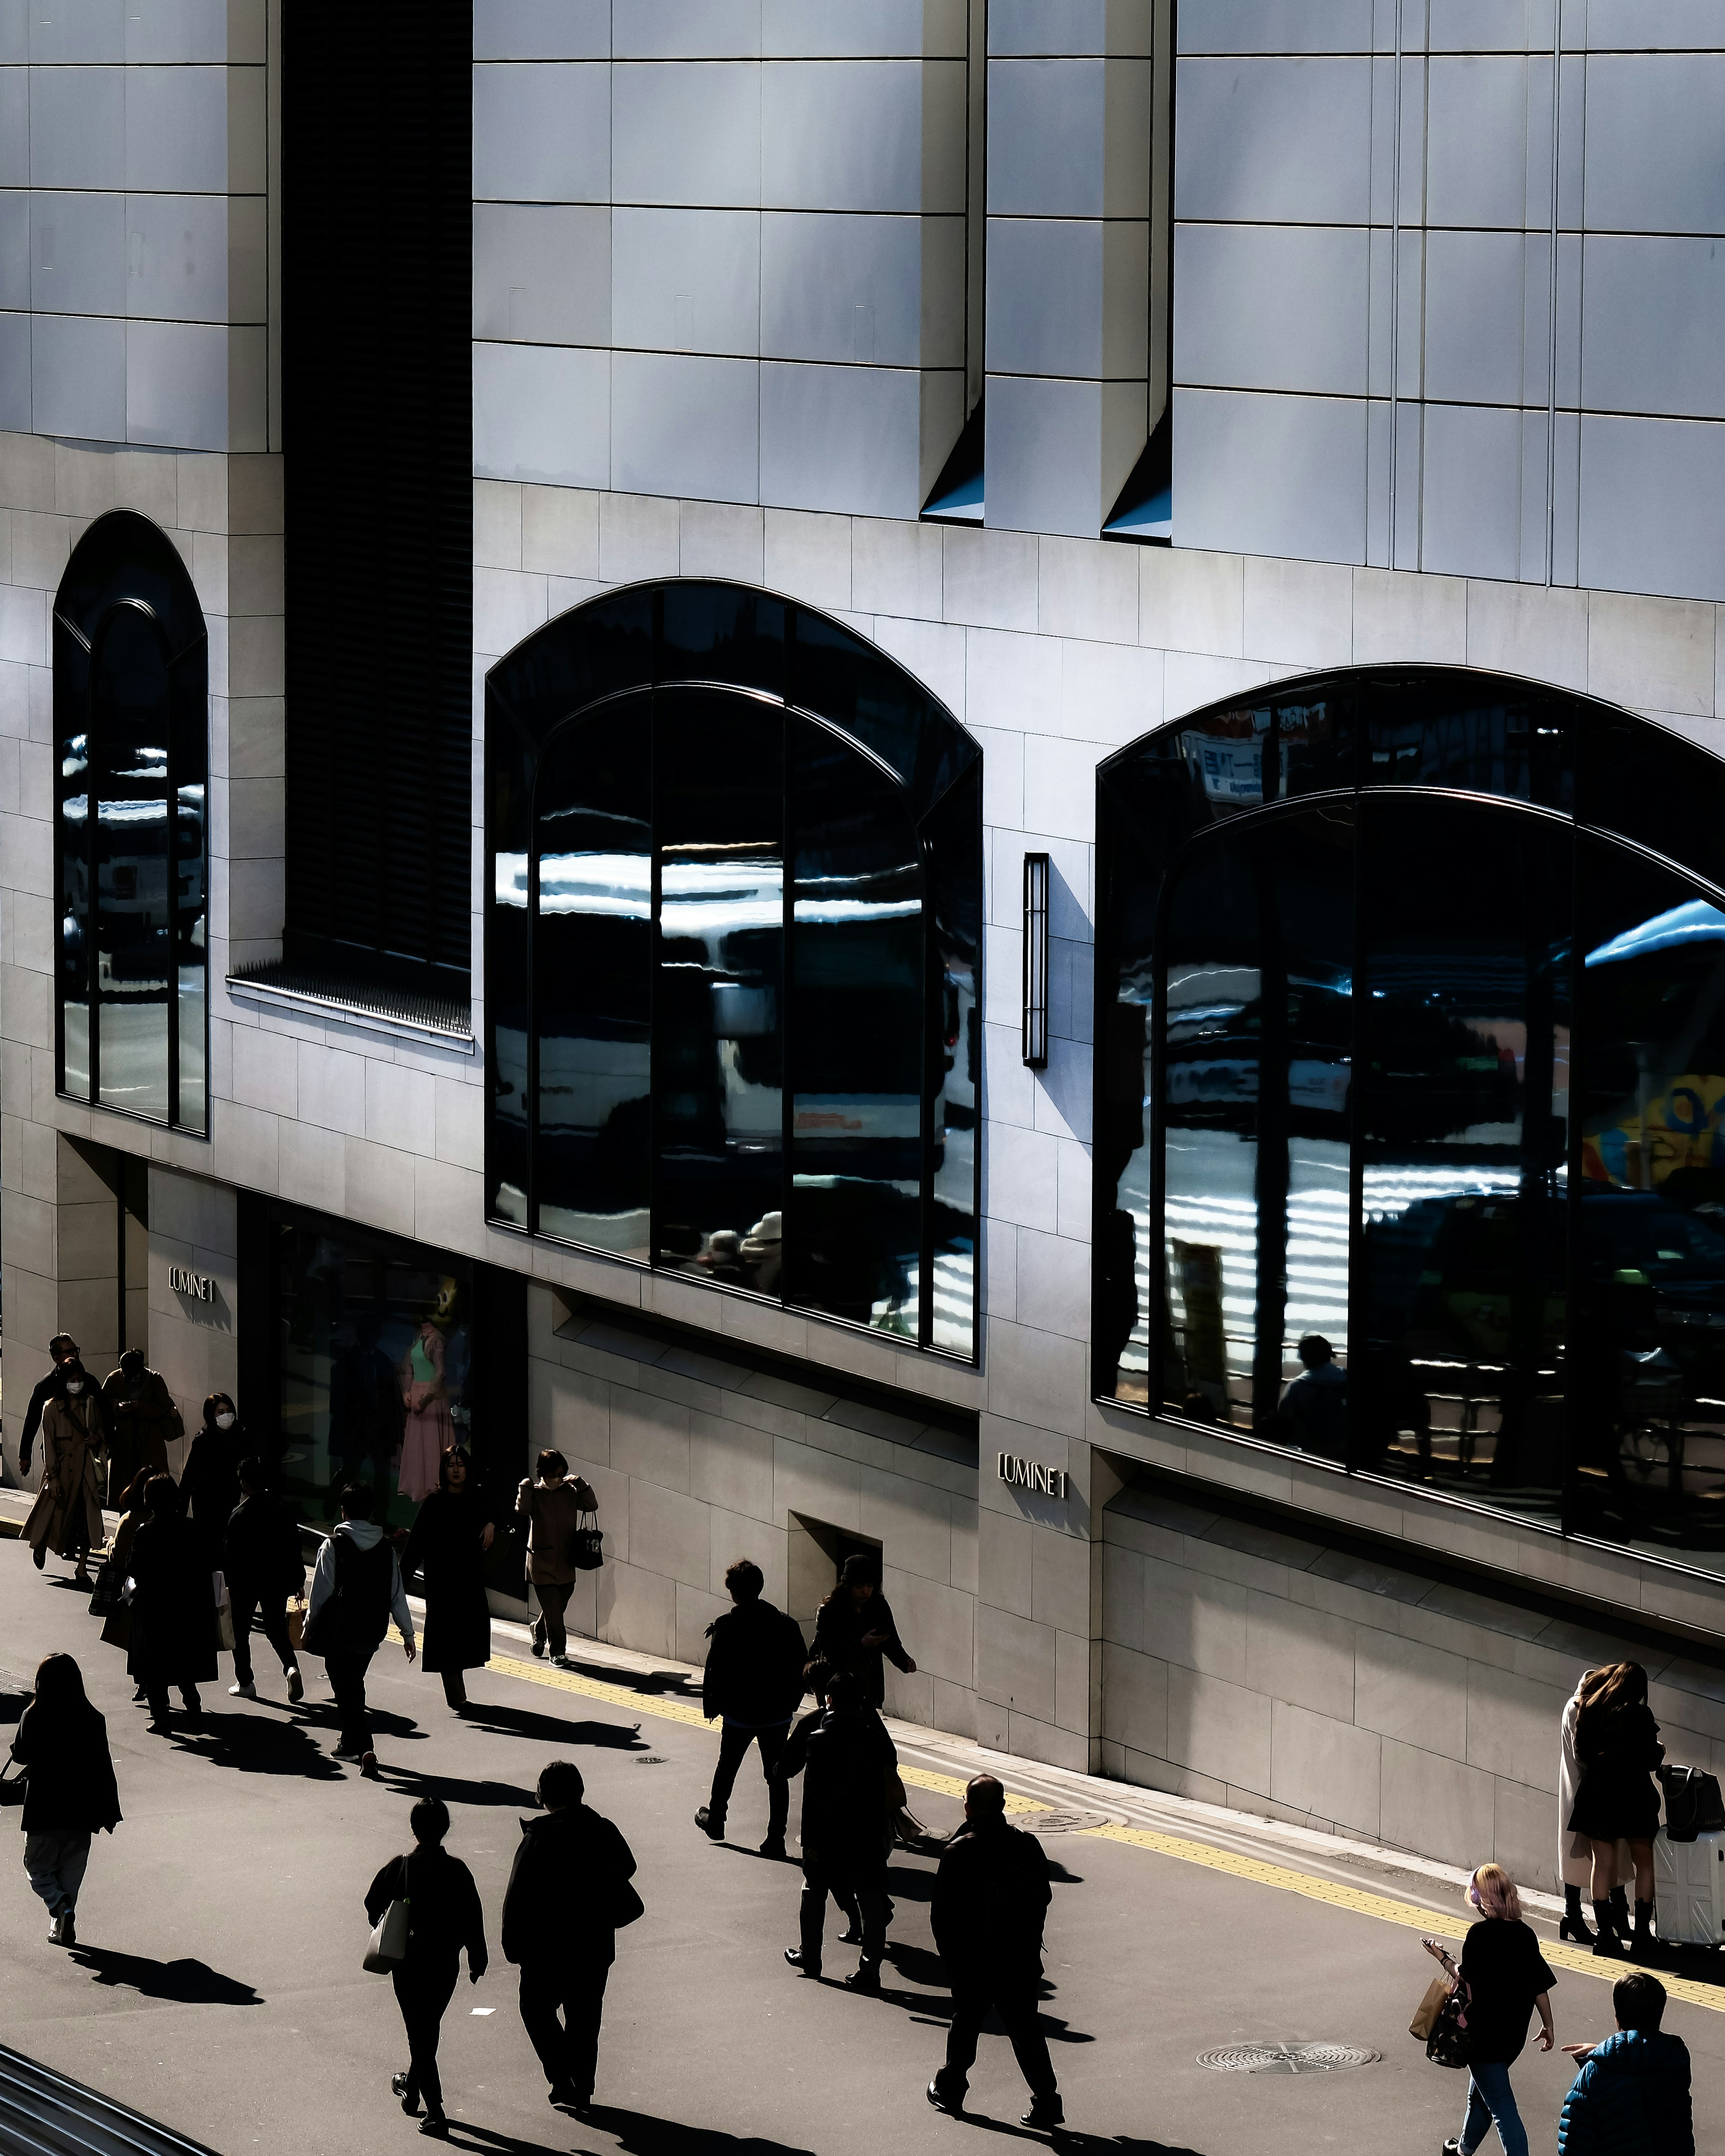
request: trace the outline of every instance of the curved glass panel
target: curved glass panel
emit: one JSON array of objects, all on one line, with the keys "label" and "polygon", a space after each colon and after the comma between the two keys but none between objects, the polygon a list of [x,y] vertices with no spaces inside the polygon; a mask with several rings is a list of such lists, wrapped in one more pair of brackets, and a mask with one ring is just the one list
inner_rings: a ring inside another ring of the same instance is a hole
[{"label": "curved glass panel", "polygon": [[92,659],[90,794],[93,807],[93,981],[96,1012],[96,1100],[164,1122],[168,1120],[171,1004],[177,976],[172,917],[168,777],[168,680],[154,622],[138,609],[124,606],[112,613]]},{"label": "curved glass panel", "polygon": [[524,1229],[531,1226],[530,1091],[529,1047],[532,983],[531,897],[533,765],[514,732],[495,710],[490,713],[488,801],[490,904],[487,908],[485,992],[488,1097],[486,1185],[488,1217]]},{"label": "curved glass panel", "polygon": [[1491,794],[1565,811],[1573,807],[1576,735],[1573,700],[1527,684],[1484,675],[1425,672],[1373,675],[1369,687],[1366,782],[1372,785],[1440,788]]},{"label": "curved glass panel", "polygon": [[927,1333],[933,1345],[966,1357],[973,1353],[983,1015],[980,998],[982,921],[980,767],[974,766],[949,789],[927,822],[932,903],[928,1086],[932,1104],[929,1260],[932,1302]]}]

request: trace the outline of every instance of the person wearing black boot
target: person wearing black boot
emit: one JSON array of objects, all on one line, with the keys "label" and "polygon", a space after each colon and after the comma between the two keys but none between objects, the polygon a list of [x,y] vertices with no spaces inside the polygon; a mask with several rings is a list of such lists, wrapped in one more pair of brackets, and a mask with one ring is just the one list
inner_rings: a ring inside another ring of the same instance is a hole
[{"label": "person wearing black boot", "polygon": [[953,2008],[944,2065],[927,2087],[930,2104],[956,2117],[961,2114],[983,2023],[991,2009],[998,2011],[1033,2098],[1019,2123],[1029,2129],[1055,2129],[1064,2123],[1064,2107],[1038,2013],[1044,1926],[1051,1897],[1045,1856],[1035,1836],[1006,1824],[1004,1786],[991,1775],[974,1778],[966,1789],[965,1823],[950,1839],[938,1866],[931,1910],[934,1938],[951,1985]]},{"label": "person wearing black boot", "polygon": [[[1592,1845],[1587,1835],[1571,1831],[1568,1825],[1579,1794],[1583,1770],[1576,1747],[1576,1730],[1584,1687],[1599,1671],[1584,1671],[1564,1710],[1561,1721],[1558,1823],[1559,1830],[1559,1875],[1563,1887],[1565,1912],[1560,1924],[1559,1938],[1584,1947],[1593,1947],[1595,1938],[1583,1914],[1583,1896],[1591,1891],[1593,1866]],[[1625,1885],[1633,1876],[1633,1863],[1626,1840],[1615,1844],[1614,1883],[1609,1897],[1611,1928],[1627,1943],[1632,1929]]]},{"label": "person wearing black boot", "polygon": [[365,1902],[367,1918],[374,1927],[395,1900],[406,1900],[409,1910],[406,1957],[392,1976],[409,2048],[409,2066],[392,2077],[392,2088],[408,2117],[417,2114],[422,2097],[426,2111],[418,2131],[432,2138],[446,2138],[448,2133],[437,2056],[441,2021],[457,1986],[462,1950],[466,1951],[470,1983],[478,1984],[488,1962],[480,1897],[470,1871],[442,1846],[451,1824],[448,1807],[438,1798],[424,1798],[413,1805],[408,1817],[415,1846],[383,1866],[371,1884]]},{"label": "person wearing black boot", "polygon": [[1575,1744],[1584,1774],[1568,1823],[1571,1831],[1587,1835],[1592,1847],[1592,1892],[1598,1936],[1593,1943],[1595,1955],[1620,1956],[1625,1949],[1612,1920],[1610,1901],[1619,1840],[1628,1841],[1634,1867],[1635,1891],[1635,1922],[1630,1951],[1637,1960],[1654,1958],[1652,1845],[1660,1824],[1660,1798],[1652,1772],[1665,1757],[1656,1724],[1647,1704],[1647,1678],[1642,1666],[1625,1662],[1594,1671],[1582,1684]]},{"label": "person wearing black boot", "polygon": [[696,1824],[715,1842],[723,1840],[728,1804],[739,1768],[752,1743],[757,1744],[769,1796],[769,1830],[759,1853],[783,1859],[789,1796],[788,1782],[774,1774],[804,1688],[805,1647],[800,1626],[763,1598],[764,1576],[757,1564],[743,1558],[728,1567],[724,1581],[735,1606],[706,1629],[710,1645],[701,1688],[703,1714],[708,1721],[722,1717],[721,1745],[708,1801],[696,1815]]},{"label": "person wearing black boot", "polygon": [[826,1707],[804,1717],[792,1732],[776,1772],[784,1780],[806,1770],[800,1827],[804,1884],[799,1907],[799,1946],[784,1950],[786,1962],[811,1979],[821,1974],[826,1902],[829,1893],[841,1903],[854,1896],[861,1919],[861,1958],[846,1988],[878,1993],[885,1947],[887,1805],[886,1777],[896,1765],[896,1752],[879,1717],[868,1712],[857,1680],[847,1671],[834,1671],[826,1681]]}]

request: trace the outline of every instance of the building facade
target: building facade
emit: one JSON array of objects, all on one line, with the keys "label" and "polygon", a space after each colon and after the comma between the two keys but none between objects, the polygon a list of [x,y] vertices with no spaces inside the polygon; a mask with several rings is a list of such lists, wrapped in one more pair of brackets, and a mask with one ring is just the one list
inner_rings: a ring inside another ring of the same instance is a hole
[{"label": "building facade", "polygon": [[[10,1348],[6,1466],[51,1332],[70,1329],[93,1368],[142,1345],[188,1415],[219,1385],[313,1522],[351,1474],[404,1513],[456,1438],[504,1493],[553,1445],[594,1484],[608,1550],[578,1623],[627,1646],[695,1661],[739,1554],[807,1621],[848,1553],[874,1548],[916,1671],[890,1678],[894,1710],[1012,1753],[1553,1881],[1558,1713],[1584,1667],[1641,1660],[1673,1759],[1725,1760],[1725,345],[1717,335],[1725,28],[1707,8],[1167,0],[490,0],[445,8],[136,1],[0,13],[0,1243]],[[499,1541],[497,1607],[521,1606],[520,1556]]]}]

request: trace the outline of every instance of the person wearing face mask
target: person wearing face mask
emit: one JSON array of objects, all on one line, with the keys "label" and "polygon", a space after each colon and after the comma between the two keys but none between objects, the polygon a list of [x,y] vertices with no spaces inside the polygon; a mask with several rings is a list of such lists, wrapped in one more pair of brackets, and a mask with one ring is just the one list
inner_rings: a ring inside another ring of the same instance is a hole
[{"label": "person wearing face mask", "polygon": [[114,1507],[141,1473],[167,1473],[170,1470],[169,1446],[184,1437],[184,1424],[162,1376],[147,1367],[143,1351],[132,1348],[121,1356],[119,1367],[105,1378],[100,1389],[110,1433],[106,1502]]},{"label": "person wearing face mask", "polygon": [[65,1365],[80,1359],[78,1344],[71,1335],[64,1332],[54,1335],[49,1341],[50,1368],[33,1389],[21,1435],[19,1451],[20,1474],[28,1475],[34,1446],[48,1402],[59,1392]]},{"label": "person wearing face mask", "polygon": [[75,1580],[88,1586],[87,1554],[103,1537],[98,1461],[105,1434],[99,1399],[81,1363],[74,1359],[61,1365],[59,1389],[44,1409],[41,1428],[44,1455],[43,1483],[23,1530],[39,1570],[44,1568],[49,1549],[75,1559]]},{"label": "person wearing face mask", "polygon": [[228,1522],[240,1499],[239,1463],[250,1450],[239,1423],[234,1401],[227,1394],[209,1394],[203,1405],[203,1424],[194,1439],[180,1480],[181,1497],[212,1572],[220,1568],[222,1547]]}]

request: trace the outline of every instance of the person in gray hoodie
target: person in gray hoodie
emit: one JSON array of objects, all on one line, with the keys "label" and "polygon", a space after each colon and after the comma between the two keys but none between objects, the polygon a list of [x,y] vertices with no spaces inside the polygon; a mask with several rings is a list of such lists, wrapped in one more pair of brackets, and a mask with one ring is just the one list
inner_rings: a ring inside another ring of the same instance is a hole
[{"label": "person in gray hoodie", "polygon": [[366,1486],[351,1482],[340,1491],[341,1518],[317,1556],[302,1644],[306,1650],[322,1656],[341,1722],[335,1757],[359,1762],[363,1776],[376,1779],[378,1771],[367,1707],[365,1685],[368,1666],[393,1617],[401,1634],[407,1661],[413,1663],[417,1651],[413,1625],[396,1554],[378,1526],[367,1517],[372,1495]]},{"label": "person in gray hoodie", "polygon": [[1643,1970],[1620,1979],[1614,1988],[1614,2008],[1619,2032],[1597,2044],[1564,2046],[1581,2067],[1566,2099],[1558,2128],[1559,2156],[1695,2156],[1689,2053],[1682,2041],[1660,2030],[1668,1994],[1657,1979]]}]

